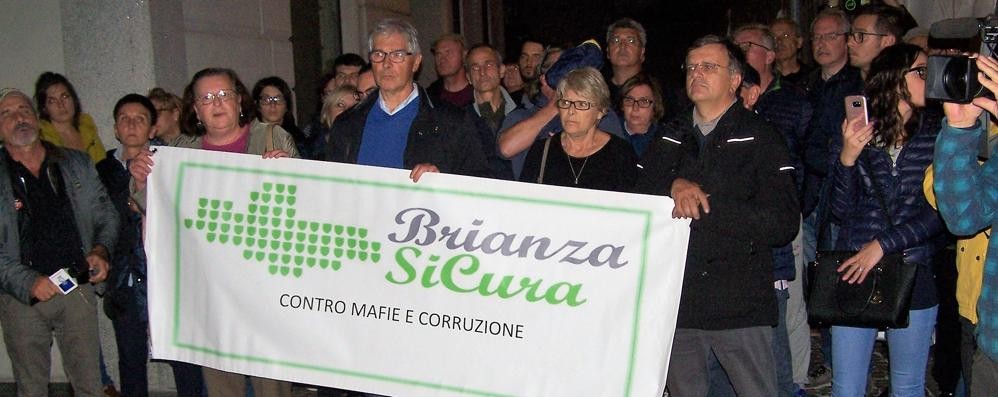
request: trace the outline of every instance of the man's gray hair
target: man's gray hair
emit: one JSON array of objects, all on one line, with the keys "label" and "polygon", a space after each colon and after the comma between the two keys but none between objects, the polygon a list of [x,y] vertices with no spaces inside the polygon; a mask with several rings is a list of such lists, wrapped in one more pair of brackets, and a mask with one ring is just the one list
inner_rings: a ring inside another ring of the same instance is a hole
[{"label": "man's gray hair", "polygon": [[813,36],[814,29],[816,22],[823,18],[834,18],[838,20],[839,26],[840,28],[838,33],[847,33],[851,31],[851,25],[849,16],[839,9],[825,9],[816,15],[810,26],[810,32]]},{"label": "man's gray hair", "polygon": [[646,29],[640,23],[630,18],[625,17],[618,20],[607,27],[606,40],[608,46],[613,36],[613,31],[616,29],[621,29],[623,28],[636,30],[638,33],[641,47],[645,47],[647,43]]},{"label": "man's gray hair", "polygon": [[762,43],[757,43],[763,45],[775,52],[775,36],[769,26],[758,23],[752,23],[741,26],[731,34],[731,39],[734,40],[736,36],[745,31],[758,31],[762,36]]},{"label": "man's gray hair", "polygon": [[38,110],[33,106],[33,102],[32,98],[19,89],[13,88],[2,88],[0,91],[0,101],[4,100],[9,96],[19,96],[23,98],[29,105],[29,106],[36,115],[38,115]]},{"label": "man's gray hair", "polygon": [[[406,37],[407,46],[406,50],[414,54],[418,54],[421,52],[418,40],[418,33],[415,27],[410,23],[401,19],[390,18],[379,21],[375,26],[368,37],[368,53],[374,50],[373,45],[375,36],[379,35],[396,34],[400,34]],[[385,50],[397,50],[395,49],[382,49]]]}]

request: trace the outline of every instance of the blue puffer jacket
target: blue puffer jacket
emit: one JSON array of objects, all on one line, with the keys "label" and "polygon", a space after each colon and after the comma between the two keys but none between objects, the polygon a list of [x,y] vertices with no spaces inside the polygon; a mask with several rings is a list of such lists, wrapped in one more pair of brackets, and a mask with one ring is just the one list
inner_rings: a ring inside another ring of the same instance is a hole
[{"label": "blue puffer jacket", "polygon": [[[869,147],[865,147],[854,167],[845,167],[838,159],[842,149],[841,143],[833,146],[831,209],[833,217],[841,226],[836,247],[841,250],[859,250],[866,243],[875,239],[879,241],[886,255],[903,252],[906,263],[919,265],[912,302],[912,309],[920,309],[934,306],[937,302],[932,270],[930,265],[935,249],[932,239],[944,230],[940,216],[927,202],[922,189],[925,171],[932,162],[934,153],[934,143],[940,127],[940,116],[938,112],[927,110],[920,114],[921,119],[918,129],[902,149],[895,166],[886,150]],[[888,221],[872,184],[875,179],[893,220],[893,225],[888,228]]]}]

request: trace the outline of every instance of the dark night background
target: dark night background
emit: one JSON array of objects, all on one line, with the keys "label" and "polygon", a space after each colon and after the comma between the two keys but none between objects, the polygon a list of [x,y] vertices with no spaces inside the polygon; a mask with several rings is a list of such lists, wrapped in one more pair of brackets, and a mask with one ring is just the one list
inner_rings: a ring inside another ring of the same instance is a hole
[{"label": "dark night background", "polygon": [[[727,35],[729,23],[732,29],[749,22],[768,23],[774,19],[781,7],[788,7],[789,0],[703,0],[699,1],[607,0],[555,0],[547,1],[525,0],[504,0],[505,34],[507,59],[517,59],[523,38],[535,37],[547,44],[579,43],[587,38],[596,38],[605,47],[605,30],[608,25],[619,18],[628,17],[635,19],[645,27],[648,38],[645,66],[646,70],[658,75],[671,85],[681,84],[681,65],[687,48],[696,38],[709,34]],[[811,5],[817,1],[801,1],[801,11],[813,9]]]}]

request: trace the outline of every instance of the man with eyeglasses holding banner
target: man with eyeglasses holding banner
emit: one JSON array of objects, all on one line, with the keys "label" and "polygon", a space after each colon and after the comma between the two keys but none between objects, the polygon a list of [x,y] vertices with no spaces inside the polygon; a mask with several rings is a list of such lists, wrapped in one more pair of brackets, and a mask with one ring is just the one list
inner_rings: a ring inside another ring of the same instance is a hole
[{"label": "man with eyeglasses holding banner", "polygon": [[414,75],[422,60],[416,29],[410,23],[396,19],[385,19],[376,24],[368,39],[368,53],[378,90],[375,94],[338,118],[330,135],[326,159],[331,161],[411,170],[410,177],[415,183],[425,172],[440,172],[476,176],[490,176],[489,168],[470,115],[452,107],[432,102],[426,92],[414,82]]},{"label": "man with eyeglasses holding banner", "polygon": [[686,92],[695,107],[674,119],[667,125],[661,138],[652,143],[641,161],[636,192],[671,196],[675,203],[672,217],[692,219],[689,243],[675,335],[669,365],[667,385],[672,396],[706,396],[709,388],[708,358],[713,354],[727,373],[737,396],[777,396],[772,341],[778,313],[776,296],[773,291],[773,248],[789,243],[798,231],[799,214],[789,153],[782,138],[770,124],[738,103],[738,92],[746,65],[740,49],[730,41],[716,36],[707,36],[695,41],[685,57]]}]

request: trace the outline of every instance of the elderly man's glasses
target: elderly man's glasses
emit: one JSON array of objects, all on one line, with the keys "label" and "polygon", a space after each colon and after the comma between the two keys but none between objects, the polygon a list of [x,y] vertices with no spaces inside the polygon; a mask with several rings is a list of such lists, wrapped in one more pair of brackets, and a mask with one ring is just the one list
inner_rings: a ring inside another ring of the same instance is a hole
[{"label": "elderly man's glasses", "polygon": [[210,92],[203,95],[197,98],[197,102],[201,105],[209,105],[215,103],[217,99],[218,101],[225,102],[236,97],[235,91],[226,89],[222,89],[214,93]]},{"label": "elderly man's glasses", "polygon": [[623,96],[623,103],[624,107],[629,107],[636,106],[640,108],[647,108],[651,107],[654,102],[652,99],[646,98],[641,98],[637,99],[629,96]]},{"label": "elderly man's glasses", "polygon": [[556,101],[556,107],[563,109],[568,109],[574,106],[576,110],[583,111],[591,109],[591,102],[582,100],[574,101],[569,100],[565,99],[560,99]]},{"label": "elderly man's glasses", "polygon": [[888,36],[887,34],[873,33],[857,31],[848,32],[848,36],[857,43],[863,43],[867,35],[868,36],[884,37]]},{"label": "elderly man's glasses", "polygon": [[744,42],[738,43],[738,45],[744,53],[750,51],[753,46],[759,47],[760,48],[766,51],[771,51],[772,49],[771,48],[754,42],[748,41]]},{"label": "elderly man's glasses", "polygon": [[728,66],[718,64],[709,62],[703,62],[696,64],[686,64],[681,67],[686,71],[687,74],[691,74],[699,70],[706,74],[711,74],[716,72],[723,68],[727,68]]},{"label": "elderly man's glasses", "polygon": [[812,34],[812,40],[815,42],[824,42],[835,41],[840,37],[849,35],[845,32],[841,33],[837,33]]},{"label": "elderly man's glasses", "polygon": [[269,96],[267,97],[260,97],[259,102],[263,105],[268,105],[275,106],[279,105],[284,104],[285,100],[282,96]]},{"label": "elderly man's glasses", "polygon": [[922,65],[924,66],[919,66],[911,68],[906,71],[906,74],[909,73],[915,72],[920,79],[924,81],[925,80],[927,80],[927,66]]},{"label": "elderly man's glasses", "polygon": [[398,50],[389,52],[378,50],[374,50],[369,53],[369,58],[370,62],[375,63],[381,63],[387,58],[393,63],[401,63],[405,60],[406,56],[412,55],[414,53],[404,50]]}]

